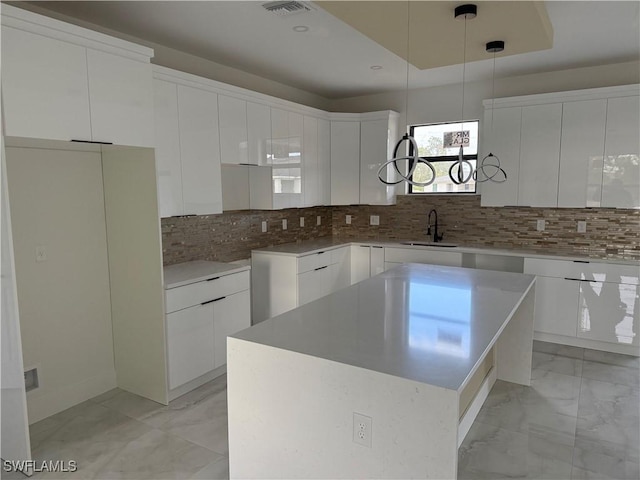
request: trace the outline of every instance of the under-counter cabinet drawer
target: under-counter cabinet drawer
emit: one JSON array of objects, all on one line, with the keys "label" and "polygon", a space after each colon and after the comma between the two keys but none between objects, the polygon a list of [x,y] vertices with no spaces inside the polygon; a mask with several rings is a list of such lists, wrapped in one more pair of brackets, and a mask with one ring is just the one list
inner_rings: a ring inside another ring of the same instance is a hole
[{"label": "under-counter cabinet drawer", "polygon": [[385,248],[384,259],[385,263],[422,263],[438,265],[453,266],[462,266],[462,253],[446,251],[446,247],[443,247],[439,250],[430,250],[414,248]]},{"label": "under-counter cabinet drawer", "polygon": [[244,271],[239,273],[211,278],[205,281],[199,282],[176,288],[170,289],[166,291],[166,311],[169,313],[220,298],[241,291],[249,289],[250,279],[249,271]]}]

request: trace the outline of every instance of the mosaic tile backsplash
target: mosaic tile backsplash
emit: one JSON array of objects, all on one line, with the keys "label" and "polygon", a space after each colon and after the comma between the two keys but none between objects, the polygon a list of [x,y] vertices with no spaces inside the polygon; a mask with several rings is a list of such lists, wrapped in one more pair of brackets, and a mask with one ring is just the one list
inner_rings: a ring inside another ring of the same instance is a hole
[{"label": "mosaic tile backsplash", "polygon": [[[396,206],[367,206],[319,207],[270,211],[240,211],[211,215],[162,218],[163,260],[165,265],[195,260],[231,261],[250,257],[252,249],[328,236],[347,241],[382,240],[429,240],[426,234],[427,214],[433,207],[438,211],[439,233],[444,234],[443,241],[468,246],[510,248],[550,254],[583,255],[599,258],[619,258],[640,260],[640,210],[604,209],[596,208],[582,209],[511,207],[481,207],[479,195],[456,196],[448,195],[428,196],[398,196]],[[587,233],[577,233],[577,221],[587,221]],[[370,215],[380,215],[380,226],[369,226]],[[538,218],[546,221],[545,231],[538,232],[535,225]],[[261,233],[261,221],[268,221],[268,233]],[[351,215],[351,225],[345,223],[345,215]],[[287,220],[287,230],[282,229],[282,218]],[[305,217],[305,227],[300,227],[300,217]],[[321,216],[321,225],[317,226],[317,216]]]},{"label": "mosaic tile backsplash", "polygon": [[[514,207],[481,207],[479,195],[440,195],[436,196],[418,195],[397,196],[397,204],[392,206],[350,206],[333,208],[333,235],[338,238],[348,240],[426,240],[427,214],[432,209],[436,209],[438,214],[439,234],[445,234],[442,241],[456,243],[464,246],[506,248],[558,255],[583,255],[600,258],[640,259],[640,210],[593,208],[581,209]],[[380,215],[380,226],[369,226],[369,215]],[[586,233],[577,233],[577,221],[587,221]],[[540,232],[536,230],[537,219],[545,219],[545,231]],[[351,225],[346,225],[345,215],[351,215]]]}]

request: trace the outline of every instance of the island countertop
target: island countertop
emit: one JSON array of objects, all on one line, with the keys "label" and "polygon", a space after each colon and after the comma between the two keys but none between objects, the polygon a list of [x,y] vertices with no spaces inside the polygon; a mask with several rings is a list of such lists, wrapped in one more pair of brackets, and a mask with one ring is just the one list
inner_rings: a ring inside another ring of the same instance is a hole
[{"label": "island countertop", "polygon": [[457,391],[463,387],[476,366],[486,354],[535,282],[533,275],[418,264],[405,264],[253,326],[231,337],[346,364]]}]

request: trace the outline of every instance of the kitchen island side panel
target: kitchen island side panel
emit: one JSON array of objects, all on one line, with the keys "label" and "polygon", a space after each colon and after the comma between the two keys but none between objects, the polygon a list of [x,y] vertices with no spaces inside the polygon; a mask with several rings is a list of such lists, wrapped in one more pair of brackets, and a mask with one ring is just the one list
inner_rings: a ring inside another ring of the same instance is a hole
[{"label": "kitchen island side panel", "polygon": [[[353,366],[235,338],[228,338],[229,461],[231,478],[456,478],[457,464],[458,399],[456,391],[433,386]],[[353,443],[353,412],[372,417],[372,448]]]}]

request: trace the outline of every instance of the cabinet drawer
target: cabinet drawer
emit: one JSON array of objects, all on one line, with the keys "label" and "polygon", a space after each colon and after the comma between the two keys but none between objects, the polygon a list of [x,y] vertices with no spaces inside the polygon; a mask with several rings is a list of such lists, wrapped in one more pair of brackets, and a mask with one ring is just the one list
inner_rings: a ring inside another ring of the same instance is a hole
[{"label": "cabinet drawer", "polygon": [[298,274],[313,270],[317,268],[327,266],[332,263],[332,255],[331,251],[321,251],[309,255],[303,256],[298,258],[297,267],[297,272]]},{"label": "cabinet drawer", "polygon": [[548,277],[563,278],[570,278],[580,280],[584,280],[639,285],[640,268],[636,266],[593,262],[568,261],[562,260],[525,258],[524,265],[524,273]]},{"label": "cabinet drawer", "polygon": [[238,273],[217,277],[208,281],[199,282],[184,286],[166,290],[166,312],[171,313],[192,306],[197,305],[218,298],[249,289],[249,271],[244,271]]},{"label": "cabinet drawer", "polygon": [[449,252],[438,250],[429,250],[405,248],[385,248],[385,262],[394,263],[422,263],[438,265],[453,266],[462,266],[462,254],[458,252]]},{"label": "cabinet drawer", "polygon": [[591,281],[639,285],[640,267],[629,265],[594,263],[575,263],[577,278]]}]

